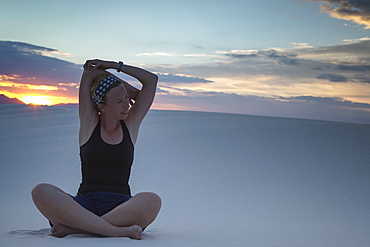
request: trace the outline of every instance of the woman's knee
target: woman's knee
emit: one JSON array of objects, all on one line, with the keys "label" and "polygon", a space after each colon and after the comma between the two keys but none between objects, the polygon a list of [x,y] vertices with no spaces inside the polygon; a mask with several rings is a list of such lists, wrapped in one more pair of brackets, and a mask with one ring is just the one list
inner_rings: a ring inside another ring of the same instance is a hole
[{"label": "woman's knee", "polygon": [[49,197],[50,194],[60,190],[59,188],[50,184],[45,183],[42,183],[38,184],[32,188],[31,193],[33,200],[36,201],[44,200],[45,198]]},{"label": "woman's knee", "polygon": [[151,192],[142,192],[135,195],[142,198],[145,206],[152,209],[156,210],[160,211],[159,210],[161,207],[162,201],[160,197],[155,193]]},{"label": "woman's knee", "polygon": [[42,195],[49,185],[50,184],[43,183],[39,183],[41,184],[38,184],[32,188],[31,193],[32,197],[38,197]]}]

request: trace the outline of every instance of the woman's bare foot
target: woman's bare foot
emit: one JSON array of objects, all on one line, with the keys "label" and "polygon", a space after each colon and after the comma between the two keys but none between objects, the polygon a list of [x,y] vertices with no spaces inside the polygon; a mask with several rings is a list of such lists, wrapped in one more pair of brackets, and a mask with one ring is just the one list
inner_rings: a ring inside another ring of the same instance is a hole
[{"label": "woman's bare foot", "polygon": [[[141,240],[142,238],[142,234],[143,232],[141,227],[136,225],[132,225],[134,226],[126,227],[119,227],[117,232],[116,234],[112,234],[113,237],[128,237],[132,239]],[[51,228],[51,231],[50,236],[59,237],[57,238],[62,238],[68,235],[73,234],[93,234],[82,230],[76,229],[62,225],[56,225]]]},{"label": "woman's bare foot", "polygon": [[54,225],[51,229],[51,230],[50,236],[59,237],[57,238],[62,238],[68,235],[73,234],[83,233],[83,232],[78,230],[78,229],[71,228],[63,225]]},{"label": "woman's bare foot", "polygon": [[120,227],[121,233],[120,232],[119,237],[129,237],[131,239],[141,240],[142,239],[142,235],[143,231],[141,227],[137,225],[132,225],[134,226],[126,227]]}]

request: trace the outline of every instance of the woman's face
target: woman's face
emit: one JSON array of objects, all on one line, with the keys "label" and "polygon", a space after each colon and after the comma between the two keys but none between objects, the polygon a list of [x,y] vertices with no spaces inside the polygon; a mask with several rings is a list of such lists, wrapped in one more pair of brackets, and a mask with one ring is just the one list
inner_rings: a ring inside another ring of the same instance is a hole
[{"label": "woman's face", "polygon": [[102,111],[106,114],[115,119],[123,120],[127,118],[130,106],[130,101],[129,96],[123,84],[120,84],[120,85],[111,89],[106,95],[106,104],[102,107]]}]

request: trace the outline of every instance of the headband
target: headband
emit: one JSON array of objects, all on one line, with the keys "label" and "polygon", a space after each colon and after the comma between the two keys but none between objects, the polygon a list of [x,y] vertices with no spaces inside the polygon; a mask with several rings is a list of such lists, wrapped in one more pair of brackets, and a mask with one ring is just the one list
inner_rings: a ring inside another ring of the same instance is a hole
[{"label": "headband", "polygon": [[92,99],[93,104],[96,106],[100,103],[106,93],[108,89],[113,83],[117,81],[117,80],[114,75],[109,75],[101,82],[95,91],[95,93]]}]

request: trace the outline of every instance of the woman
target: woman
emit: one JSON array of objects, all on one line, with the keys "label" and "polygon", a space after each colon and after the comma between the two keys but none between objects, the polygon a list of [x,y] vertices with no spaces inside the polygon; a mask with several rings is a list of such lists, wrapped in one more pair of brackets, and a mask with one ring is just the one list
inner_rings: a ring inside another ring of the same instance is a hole
[{"label": "woman", "polygon": [[[158,77],[143,69],[114,62],[96,60],[86,60],[79,90],[79,116],[80,120],[79,141],[82,166],[82,179],[77,196],[71,196],[57,187],[45,183],[36,185],[32,190],[32,197],[35,204],[40,211],[52,224],[51,235],[57,237],[63,237],[69,234],[80,233],[89,233],[117,237],[128,237],[134,239],[141,239],[143,230],[154,221],[161,207],[161,200],[159,196],[153,193],[140,193],[132,197],[128,183],[133,157],[134,145],[137,139],[140,125],[148,111],[154,99]],[[143,86],[140,91],[106,71],[108,69],[115,69],[138,79]]]}]

